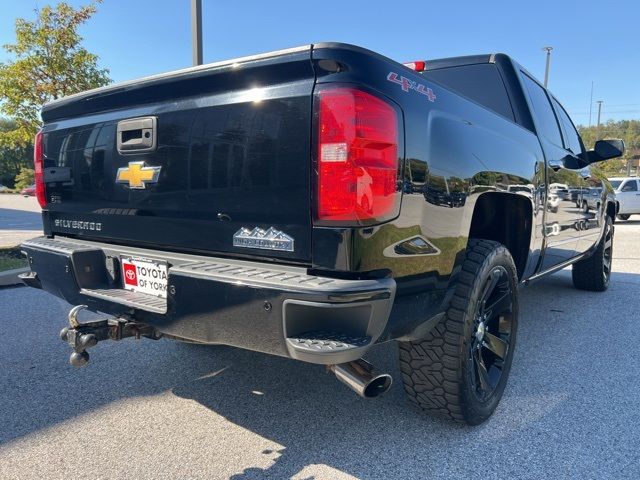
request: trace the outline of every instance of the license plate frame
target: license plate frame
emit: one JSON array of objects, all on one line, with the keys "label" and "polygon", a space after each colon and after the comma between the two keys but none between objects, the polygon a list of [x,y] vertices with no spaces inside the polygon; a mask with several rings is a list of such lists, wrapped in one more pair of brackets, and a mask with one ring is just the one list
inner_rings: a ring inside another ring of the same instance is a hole
[{"label": "license plate frame", "polygon": [[142,257],[128,256],[120,256],[120,267],[122,279],[122,288],[126,290],[161,298],[166,300],[167,296],[168,274],[168,262],[155,260]]}]

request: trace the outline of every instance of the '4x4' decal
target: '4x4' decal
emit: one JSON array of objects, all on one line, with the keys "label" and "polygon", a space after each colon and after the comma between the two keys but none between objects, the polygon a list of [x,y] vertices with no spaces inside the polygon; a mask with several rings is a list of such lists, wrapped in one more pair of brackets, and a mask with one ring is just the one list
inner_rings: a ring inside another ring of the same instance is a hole
[{"label": "'4x4' decal", "polygon": [[420,83],[418,83],[403,76],[399,77],[397,73],[393,72],[390,72],[387,77],[387,80],[400,85],[403,91],[408,92],[411,90],[414,90],[421,94],[425,95],[430,102],[435,102],[436,96],[432,89]]}]

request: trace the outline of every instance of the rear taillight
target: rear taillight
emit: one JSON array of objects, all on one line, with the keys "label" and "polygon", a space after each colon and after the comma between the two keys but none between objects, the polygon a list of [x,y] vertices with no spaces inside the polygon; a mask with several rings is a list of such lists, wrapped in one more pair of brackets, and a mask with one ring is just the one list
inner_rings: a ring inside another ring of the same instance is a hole
[{"label": "rear taillight", "polygon": [[346,87],[320,88],[317,95],[318,134],[317,221],[345,225],[365,225],[382,222],[397,216],[401,196],[398,186],[399,148],[399,114],[392,105],[375,96],[360,90]]},{"label": "rear taillight", "polygon": [[44,179],[44,159],[42,143],[42,132],[40,131],[35,135],[34,148],[34,174],[36,197],[42,209],[46,206],[46,193]]}]

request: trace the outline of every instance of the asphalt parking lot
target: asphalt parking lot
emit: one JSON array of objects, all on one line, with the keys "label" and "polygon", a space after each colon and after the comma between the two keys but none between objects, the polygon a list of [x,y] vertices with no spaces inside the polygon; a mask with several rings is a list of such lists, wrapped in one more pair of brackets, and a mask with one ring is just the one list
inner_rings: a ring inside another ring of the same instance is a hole
[{"label": "asphalt parking lot", "polygon": [[0,248],[14,246],[25,240],[41,234],[42,228],[41,210],[35,197],[24,197],[20,195],[0,194]]},{"label": "asphalt parking lot", "polygon": [[[612,285],[607,293],[595,294],[573,290],[568,270],[522,289],[520,329],[515,361],[503,400],[492,419],[477,428],[462,426],[422,414],[406,402],[399,380],[384,397],[363,401],[317,366],[226,347],[187,345],[168,341],[130,340],[102,344],[91,350],[92,362],[82,370],[68,366],[69,348],[57,338],[70,306],[41,291],[20,287],[0,289],[0,478],[132,478],[337,479],[348,478],[451,479],[568,478],[640,478],[640,302],[640,218],[617,224]],[[380,369],[400,378],[395,344],[380,345],[368,358]]]}]

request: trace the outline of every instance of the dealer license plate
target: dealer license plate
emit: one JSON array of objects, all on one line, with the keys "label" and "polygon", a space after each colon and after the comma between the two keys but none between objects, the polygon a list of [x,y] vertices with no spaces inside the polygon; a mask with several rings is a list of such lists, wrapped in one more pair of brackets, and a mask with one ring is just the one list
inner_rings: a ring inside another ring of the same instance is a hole
[{"label": "dealer license plate", "polygon": [[124,289],[163,298],[167,298],[167,266],[166,262],[159,262],[146,259],[131,257],[121,257],[121,264],[123,283]]}]

